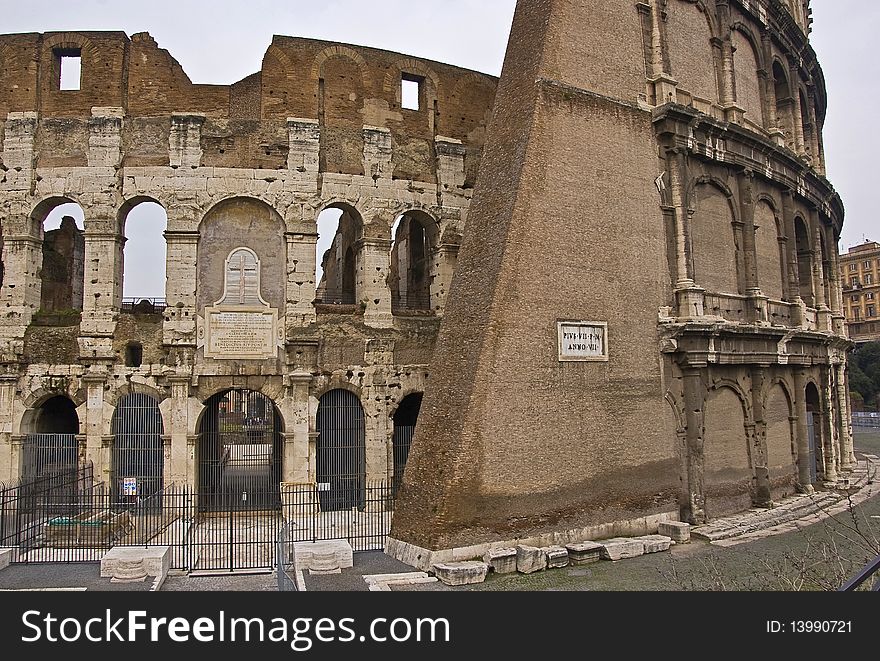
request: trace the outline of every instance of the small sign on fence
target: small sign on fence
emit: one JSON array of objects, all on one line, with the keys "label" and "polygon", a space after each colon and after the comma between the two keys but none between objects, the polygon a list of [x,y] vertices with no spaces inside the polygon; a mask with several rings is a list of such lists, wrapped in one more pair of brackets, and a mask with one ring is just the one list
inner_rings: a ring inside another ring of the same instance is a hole
[{"label": "small sign on fence", "polygon": [[123,495],[128,496],[137,496],[138,492],[137,477],[124,477],[123,480]]},{"label": "small sign on fence", "polygon": [[329,492],[331,489],[331,484],[329,483],[317,483],[317,491],[322,492]]}]

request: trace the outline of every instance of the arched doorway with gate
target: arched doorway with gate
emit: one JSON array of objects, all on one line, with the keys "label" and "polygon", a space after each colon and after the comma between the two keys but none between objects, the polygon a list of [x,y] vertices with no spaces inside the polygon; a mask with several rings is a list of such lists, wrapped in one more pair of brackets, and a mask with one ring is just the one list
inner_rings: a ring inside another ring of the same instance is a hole
[{"label": "arched doorway with gate", "polygon": [[27,412],[22,424],[25,435],[22,451],[21,476],[24,481],[37,479],[47,475],[56,474],[76,470],[79,463],[79,450],[77,438],[79,431],[79,420],[75,404],[68,397],[60,395],[51,397],[34,409]]},{"label": "arched doorway with gate", "polygon": [[400,485],[413,437],[423,397],[422,393],[413,393],[404,398],[393,415],[392,456],[393,460],[392,489],[395,495]]},{"label": "arched doorway with gate", "polygon": [[326,393],[320,398],[316,420],[316,475],[321,512],[338,511],[356,508],[364,509],[366,499],[366,459],[364,411],[357,396],[347,390],[337,389]]},{"label": "arched doorway with gate", "polygon": [[262,393],[249,390],[229,390],[215,395],[207,401],[198,428],[198,482],[200,511],[243,511],[274,510],[280,508],[280,485],[283,457],[283,421],[273,401]]},{"label": "arched doorway with gate", "polygon": [[818,389],[813,383],[807,383],[805,392],[806,412],[806,422],[808,441],[808,464],[811,483],[816,484],[820,476],[824,476],[824,457],[823,450],[821,401]]},{"label": "arched doorway with gate", "polygon": [[114,498],[118,502],[147,498],[162,490],[164,470],[163,420],[158,401],[151,396],[143,393],[132,393],[122,397],[117,404],[111,423],[113,439],[111,486]]}]

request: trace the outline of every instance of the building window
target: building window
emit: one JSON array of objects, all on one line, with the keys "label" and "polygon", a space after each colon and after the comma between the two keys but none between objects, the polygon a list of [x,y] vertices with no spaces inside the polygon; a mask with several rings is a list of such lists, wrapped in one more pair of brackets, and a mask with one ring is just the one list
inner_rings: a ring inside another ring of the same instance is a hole
[{"label": "building window", "polygon": [[417,111],[421,109],[421,91],[423,78],[407,74],[402,74],[401,103],[402,108]]},{"label": "building window", "polygon": [[868,305],[866,308],[866,319],[875,317],[876,315],[876,309],[875,305]]},{"label": "building window", "polygon": [[859,295],[855,295],[851,296],[851,302],[854,303],[858,303],[860,302],[860,298]]},{"label": "building window", "polygon": [[136,368],[141,367],[143,359],[143,348],[141,344],[137,342],[132,342],[127,345],[125,352],[125,363],[127,367],[134,367]]},{"label": "building window", "polygon": [[872,268],[872,262],[869,260],[864,262],[864,269],[869,270]]},{"label": "building window", "polygon": [[866,295],[866,300],[871,301],[875,300],[875,294],[872,292],[868,292]]},{"label": "building window", "polygon": [[868,273],[864,274],[864,284],[867,285],[872,285],[873,283],[873,276],[871,273]]},{"label": "building window", "polygon": [[852,311],[852,319],[857,322],[860,321],[861,316],[860,315],[860,309],[858,308],[852,308],[851,313]]},{"label": "building window", "polygon": [[857,277],[852,277],[851,280],[851,285],[854,289],[855,288],[859,286],[859,278]]},{"label": "building window", "polygon": [[77,91],[81,89],[81,51],[77,48],[69,48],[65,49],[56,49],[54,52],[56,66],[58,89],[62,91]]},{"label": "building window", "polygon": [[856,272],[858,268],[857,264],[853,262],[849,266],[849,270],[852,272]]}]

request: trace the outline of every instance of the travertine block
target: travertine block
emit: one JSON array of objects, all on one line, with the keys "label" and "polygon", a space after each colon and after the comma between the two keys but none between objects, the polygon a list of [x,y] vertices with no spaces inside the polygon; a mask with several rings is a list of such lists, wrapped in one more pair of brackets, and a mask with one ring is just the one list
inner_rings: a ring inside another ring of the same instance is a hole
[{"label": "travertine block", "polygon": [[671,521],[659,523],[658,534],[670,537],[675,543],[686,543],[690,542],[690,525],[682,522]]},{"label": "travertine block", "polygon": [[545,570],[547,566],[547,559],[544,550],[540,548],[520,545],[516,547],[516,559],[517,571],[521,573],[528,574]]},{"label": "travertine block", "polygon": [[517,570],[517,550],[514,548],[503,548],[489,551],[483,557],[484,562],[486,562],[494,573],[500,574],[515,573]]},{"label": "travertine block", "polygon": [[465,561],[463,562],[439,563],[433,564],[433,569],[436,576],[440,581],[447,585],[453,586],[475,584],[484,582],[489,569],[488,563],[474,561]]},{"label": "travertine block", "polygon": [[632,538],[615,538],[607,540],[603,540],[599,542],[603,546],[602,558],[614,561],[641,556],[644,554],[644,543],[638,539]]}]

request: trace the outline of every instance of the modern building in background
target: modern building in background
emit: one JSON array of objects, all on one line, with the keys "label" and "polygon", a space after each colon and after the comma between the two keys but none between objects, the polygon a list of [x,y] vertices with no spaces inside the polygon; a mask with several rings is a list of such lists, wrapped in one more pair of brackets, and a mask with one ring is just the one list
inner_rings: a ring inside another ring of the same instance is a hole
[{"label": "modern building in background", "polygon": [[844,306],[847,326],[850,338],[857,343],[880,341],[880,243],[866,239],[864,243],[850,248],[847,253],[841,254],[840,259]]}]

